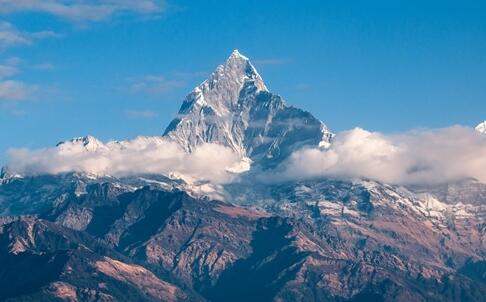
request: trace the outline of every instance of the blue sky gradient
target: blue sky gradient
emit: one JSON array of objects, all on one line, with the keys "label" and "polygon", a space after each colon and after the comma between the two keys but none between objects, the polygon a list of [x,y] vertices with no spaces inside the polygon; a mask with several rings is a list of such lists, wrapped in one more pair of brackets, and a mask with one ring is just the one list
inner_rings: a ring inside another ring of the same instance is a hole
[{"label": "blue sky gradient", "polygon": [[[86,16],[74,17],[37,9],[0,10],[0,153],[11,147],[35,148],[49,146],[68,138],[90,134],[103,140],[131,138],[138,135],[160,135],[178,110],[184,96],[229,56],[235,48],[250,58],[272,92],[282,95],[290,104],[309,110],[336,132],[359,126],[367,129],[389,133],[424,127],[435,128],[457,124],[473,126],[486,118],[486,1],[374,1],[170,1],[149,1],[158,5],[159,10],[149,11],[127,10],[93,20]],[[14,32],[25,40],[16,42],[1,36],[2,31]],[[16,95],[4,84],[13,82],[22,85]],[[0,154],[0,162],[6,159]]]}]

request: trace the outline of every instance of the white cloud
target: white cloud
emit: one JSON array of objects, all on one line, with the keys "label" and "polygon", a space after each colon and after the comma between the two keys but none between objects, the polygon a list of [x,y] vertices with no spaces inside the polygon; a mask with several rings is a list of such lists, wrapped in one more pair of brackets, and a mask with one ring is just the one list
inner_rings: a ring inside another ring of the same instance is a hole
[{"label": "white cloud", "polygon": [[85,22],[102,21],[110,18],[116,15],[127,14],[154,15],[163,12],[165,6],[163,0],[95,0],[91,1],[79,0],[72,0],[68,1],[62,0],[0,0],[0,13],[7,14],[18,12],[37,12],[49,14],[76,22]]},{"label": "white cloud", "polygon": [[22,101],[31,98],[38,89],[38,87],[34,85],[30,85],[20,81],[11,80],[7,80],[0,83],[0,102],[11,102]]},{"label": "white cloud", "polygon": [[[0,52],[13,47],[25,46],[33,44],[34,40],[38,40],[42,39],[55,37],[60,36],[52,31],[30,32],[24,32],[17,29],[11,24],[7,22],[0,22]],[[0,7],[2,5],[0,0]]]},{"label": "white cloud", "polygon": [[229,148],[214,144],[207,144],[199,146],[191,153],[186,153],[178,144],[159,137],[140,137],[131,141],[102,143],[93,138],[88,141],[81,139],[62,144],[54,148],[34,150],[24,149],[12,149],[8,151],[9,162],[8,166],[11,172],[30,175],[45,174],[56,174],[70,172],[84,172],[99,175],[106,175],[121,176],[147,174],[161,174],[165,175],[176,174],[195,180],[223,183],[231,180],[233,175],[227,171],[238,164],[240,160],[236,154]]},{"label": "white cloud", "polygon": [[[486,136],[469,128],[456,126],[448,128],[431,130],[420,130],[394,135],[387,135],[358,128],[337,134],[329,148],[325,149],[316,148],[297,151],[286,161],[273,171],[259,172],[259,180],[272,182],[301,180],[327,177],[348,179],[363,178],[394,184],[436,184],[468,178],[474,178],[486,183]],[[140,137],[130,141],[102,143],[92,138],[87,141],[80,139],[51,148],[35,150],[23,149],[12,149],[8,151],[9,167],[14,173],[33,175],[40,174],[56,174],[76,171],[104,175],[123,176],[145,174],[181,175],[188,179],[218,183],[229,183],[237,177],[231,172],[243,162],[231,149],[215,144],[201,145],[191,153],[187,153],[177,144],[160,137]]]},{"label": "white cloud", "polygon": [[[447,182],[470,177],[486,182],[486,137],[469,128],[456,126],[448,128],[431,130],[419,130],[397,135],[386,135],[375,132],[369,132],[359,128],[338,134],[329,149],[309,149],[297,151],[275,171],[270,172],[272,178],[283,180],[292,180],[309,179],[323,177],[350,178],[368,178],[388,183],[401,184],[429,184]],[[269,175],[263,177],[268,179]]]}]

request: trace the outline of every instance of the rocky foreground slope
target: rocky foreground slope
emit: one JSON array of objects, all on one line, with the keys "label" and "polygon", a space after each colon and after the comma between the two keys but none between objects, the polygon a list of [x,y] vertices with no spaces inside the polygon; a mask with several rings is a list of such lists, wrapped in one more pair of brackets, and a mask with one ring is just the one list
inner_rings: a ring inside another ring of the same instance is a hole
[{"label": "rocky foreground slope", "polygon": [[[194,198],[179,190],[168,191],[156,186],[147,186],[133,190],[114,182],[100,183],[73,175],[69,181],[85,188],[73,187],[40,195],[48,204],[33,217],[5,217],[0,233],[1,259],[4,264],[0,270],[1,284],[12,283],[11,274],[30,276],[14,281],[15,286],[0,288],[0,297],[21,301],[60,298],[70,301],[75,298],[79,301],[165,301],[170,300],[249,301],[293,300],[312,301],[363,301],[367,299],[393,301],[479,301],[486,292],[481,264],[485,256],[483,212],[469,212],[474,206],[465,206],[460,210],[439,207],[433,198],[417,200],[411,192],[380,184],[367,182],[354,184],[345,182],[330,181],[280,188],[282,204],[279,209],[253,210],[218,201]],[[41,192],[47,185],[40,183],[26,183],[33,180],[19,179],[2,186],[2,195],[8,187],[30,185],[29,191]],[[314,184],[316,192],[307,190]]]},{"label": "rocky foreground slope", "polygon": [[333,138],[327,127],[309,113],[289,106],[278,96],[270,93],[259,75],[246,57],[235,51],[225,64],[186,98],[176,119],[167,128],[165,136],[104,144],[91,137],[77,139],[57,145],[61,153],[74,148],[80,152],[129,148],[147,143],[175,142],[188,152],[203,143],[218,143],[230,148],[252,165],[238,181],[219,185],[189,182],[171,175],[148,174],[119,177],[81,173],[63,173],[51,175],[22,175],[3,170],[0,182],[0,301],[483,301],[486,294],[486,185],[472,179],[434,186],[396,186],[369,180],[340,180],[323,178],[296,182],[258,183],[253,176],[252,169],[271,169],[302,146],[325,147]]}]

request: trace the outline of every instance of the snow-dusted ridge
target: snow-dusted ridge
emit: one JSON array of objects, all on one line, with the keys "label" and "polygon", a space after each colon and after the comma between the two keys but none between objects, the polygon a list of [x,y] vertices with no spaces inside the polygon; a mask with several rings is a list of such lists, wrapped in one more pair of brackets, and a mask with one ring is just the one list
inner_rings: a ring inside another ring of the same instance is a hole
[{"label": "snow-dusted ridge", "polygon": [[105,143],[92,136],[86,136],[84,137],[80,137],[61,142],[56,145],[57,148],[61,150],[74,150],[79,149],[79,151],[86,151],[93,152],[105,150],[126,149],[132,148],[133,149],[137,149],[144,148],[149,145],[161,145],[167,141],[161,136],[139,136],[133,139],[129,140],[123,140],[119,141],[115,140],[111,140]]}]

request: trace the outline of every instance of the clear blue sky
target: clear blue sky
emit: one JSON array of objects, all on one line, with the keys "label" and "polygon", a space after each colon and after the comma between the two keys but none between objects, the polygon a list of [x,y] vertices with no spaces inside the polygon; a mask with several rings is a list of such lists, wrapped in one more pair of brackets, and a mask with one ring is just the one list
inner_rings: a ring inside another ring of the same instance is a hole
[{"label": "clear blue sky", "polygon": [[10,147],[34,148],[53,145],[63,139],[90,134],[104,140],[130,138],[135,136],[160,134],[177,111],[184,96],[201,81],[236,48],[251,59],[263,77],[270,90],[281,95],[291,104],[309,110],[336,132],[358,126],[382,132],[395,132],[421,127],[435,128],[456,124],[473,126],[486,118],[486,1],[263,1],[259,0],[231,1],[173,1],[144,0],[131,5],[129,1],[87,1],[89,10],[75,4],[69,6],[59,0],[47,0],[22,7],[14,0],[6,0],[0,9],[0,153]]}]

